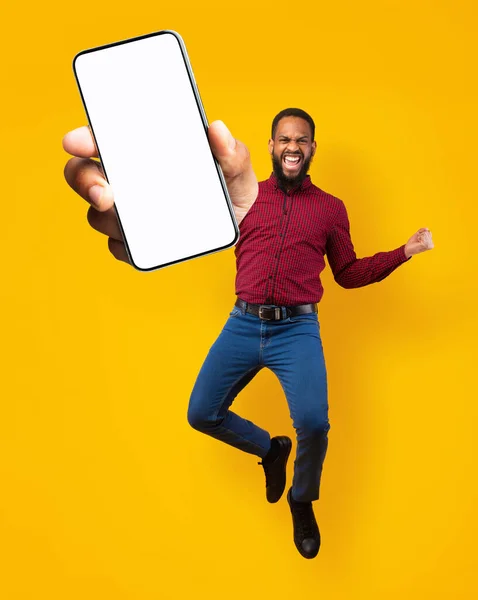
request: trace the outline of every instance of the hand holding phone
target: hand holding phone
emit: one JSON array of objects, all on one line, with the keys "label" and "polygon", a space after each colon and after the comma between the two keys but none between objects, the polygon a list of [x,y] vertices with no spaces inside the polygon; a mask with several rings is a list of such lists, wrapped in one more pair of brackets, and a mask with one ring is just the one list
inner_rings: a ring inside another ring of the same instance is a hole
[{"label": "hand holding phone", "polygon": [[[257,196],[257,181],[251,167],[248,150],[240,141],[235,141],[220,121],[209,128],[187,67],[187,56],[177,33],[165,31],[80,53],[75,60],[79,81],[94,141],[86,127],[75,130],[64,137],[64,149],[77,156],[95,156],[95,141],[105,174],[111,185],[97,207],[89,212],[89,224],[111,237],[110,250],[119,258],[128,261],[140,270],[150,270],[230,247],[238,240],[238,229],[234,217],[242,218]],[[88,198],[90,184],[100,182],[101,170],[91,164],[97,162],[71,159],[65,168],[65,176],[69,184],[83,197]],[[133,58],[128,48],[149,39],[168,39],[169,53],[163,48],[148,46],[146,54],[136,48]],[[120,47],[127,49],[105,62],[97,62],[98,54]],[[167,76],[158,79],[158,61],[160,56],[168,63]],[[79,68],[78,58],[95,55],[95,60]],[[140,74],[132,72],[132,67],[138,68],[139,57],[146,57]],[[154,102],[142,100],[152,88],[155,92]],[[137,89],[134,94],[125,93],[125,81]],[[118,226],[113,225],[112,196],[115,202],[114,212],[118,218]],[[103,77],[108,65],[115,74],[113,78]],[[224,183],[229,183],[234,191],[229,199]],[[157,80],[151,88],[148,78],[152,73]],[[113,90],[105,88],[105,80],[116,85]],[[183,108],[179,111],[171,103],[171,97]],[[138,179],[141,175],[145,177],[139,184],[142,193],[138,196]],[[130,69],[118,69],[126,61]],[[165,117],[175,115],[176,119],[170,122]],[[140,119],[138,102],[143,111]],[[97,66],[103,66],[103,76]],[[159,111],[158,96],[162,103]]]},{"label": "hand holding phone", "polygon": [[[92,228],[108,237],[108,249],[117,260],[131,264],[127,253],[114,208],[114,193],[103,175],[100,163],[92,159],[99,157],[89,127],[83,126],[66,133],[62,140],[63,149],[74,157],[66,162],[64,169],[65,180],[76,193],[90,204],[87,214],[88,222]],[[208,127],[208,137],[211,148],[222,169],[235,212],[237,221],[239,224],[258,196],[258,182],[253,170],[248,149],[241,141],[233,137],[222,121],[214,121]],[[98,202],[93,202],[89,191],[98,184],[105,189]]]}]

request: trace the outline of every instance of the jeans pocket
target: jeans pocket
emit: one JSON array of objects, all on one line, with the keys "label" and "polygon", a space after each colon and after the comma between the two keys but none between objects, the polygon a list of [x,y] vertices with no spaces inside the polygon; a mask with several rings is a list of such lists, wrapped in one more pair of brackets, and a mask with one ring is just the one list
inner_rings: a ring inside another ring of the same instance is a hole
[{"label": "jeans pocket", "polygon": [[293,323],[300,322],[313,322],[318,323],[318,314],[314,312],[315,313],[307,313],[289,317],[289,322]]},{"label": "jeans pocket", "polygon": [[231,317],[236,317],[242,314],[241,309],[238,307],[234,305],[233,309],[232,310],[229,315]]}]

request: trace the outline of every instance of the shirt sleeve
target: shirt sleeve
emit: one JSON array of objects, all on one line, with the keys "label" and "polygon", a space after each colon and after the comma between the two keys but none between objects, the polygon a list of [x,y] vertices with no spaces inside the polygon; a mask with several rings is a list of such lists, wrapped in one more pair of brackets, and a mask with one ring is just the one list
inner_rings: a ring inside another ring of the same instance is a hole
[{"label": "shirt sleeve", "polygon": [[411,257],[407,258],[405,254],[405,244],[391,251],[379,252],[370,257],[357,258],[350,235],[350,226],[345,204],[340,199],[338,213],[335,218],[333,226],[327,237],[326,254],[336,282],[341,286],[348,289],[362,287],[383,280],[399,266],[404,263],[409,261]]}]

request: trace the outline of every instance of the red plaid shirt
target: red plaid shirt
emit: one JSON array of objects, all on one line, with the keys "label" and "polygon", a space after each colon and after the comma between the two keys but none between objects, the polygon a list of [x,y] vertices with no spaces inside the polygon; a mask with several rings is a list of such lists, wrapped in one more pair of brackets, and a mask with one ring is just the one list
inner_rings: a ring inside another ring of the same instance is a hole
[{"label": "red plaid shirt", "polygon": [[315,186],[308,175],[300,185],[286,193],[278,187],[276,178],[273,172],[268,180],[260,182],[258,197],[240,224],[240,237],[235,247],[237,271],[236,280],[236,295],[247,302],[285,306],[319,302],[324,294],[319,274],[326,268],[324,258],[326,254],[336,282],[344,288],[356,288],[383,280],[400,265],[408,260],[404,252],[405,244],[394,250],[378,253],[370,257],[357,258],[350,235],[347,212],[343,201]]}]

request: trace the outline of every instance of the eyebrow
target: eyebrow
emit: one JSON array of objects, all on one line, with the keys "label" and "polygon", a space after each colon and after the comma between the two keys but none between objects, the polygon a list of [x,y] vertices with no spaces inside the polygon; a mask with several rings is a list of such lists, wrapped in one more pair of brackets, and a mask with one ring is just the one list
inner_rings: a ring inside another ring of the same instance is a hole
[{"label": "eyebrow", "polygon": [[[308,135],[304,135],[297,138],[296,138],[297,140],[306,139],[308,138]],[[288,139],[292,139],[287,136],[282,134],[278,136],[280,137],[278,138]]]}]

